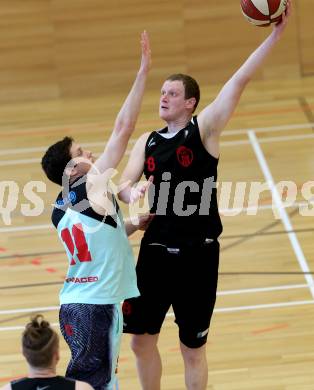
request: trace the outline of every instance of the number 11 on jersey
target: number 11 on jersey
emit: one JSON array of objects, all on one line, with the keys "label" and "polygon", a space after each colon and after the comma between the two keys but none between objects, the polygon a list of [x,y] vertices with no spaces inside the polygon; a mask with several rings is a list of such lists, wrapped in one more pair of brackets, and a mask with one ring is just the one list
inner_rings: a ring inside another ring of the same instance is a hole
[{"label": "number 11 on jersey", "polygon": [[[81,223],[72,226],[72,231],[66,228],[61,231],[61,237],[63,241],[66,245],[72,257],[70,265],[75,265],[76,263],[74,259],[74,253],[76,248],[76,252],[77,250],[76,256],[80,262],[87,262],[92,261],[91,255],[87,244],[82,225]],[[71,233],[72,232],[72,236]]]}]

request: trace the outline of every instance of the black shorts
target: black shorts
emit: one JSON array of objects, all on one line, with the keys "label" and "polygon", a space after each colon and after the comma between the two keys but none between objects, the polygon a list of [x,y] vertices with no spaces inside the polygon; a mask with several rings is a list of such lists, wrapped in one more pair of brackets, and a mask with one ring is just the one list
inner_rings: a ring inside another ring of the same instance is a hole
[{"label": "black shorts", "polygon": [[197,348],[206,343],[210,323],[216,299],[219,259],[219,242],[214,240],[177,247],[150,242],[143,240],[141,246],[136,271],[137,271],[138,285],[141,295],[140,297],[127,300],[123,303],[124,326],[124,333],[141,334],[155,334],[159,333],[163,322],[170,307],[172,305],[176,322],[179,328],[179,336],[182,343],[191,348]]}]

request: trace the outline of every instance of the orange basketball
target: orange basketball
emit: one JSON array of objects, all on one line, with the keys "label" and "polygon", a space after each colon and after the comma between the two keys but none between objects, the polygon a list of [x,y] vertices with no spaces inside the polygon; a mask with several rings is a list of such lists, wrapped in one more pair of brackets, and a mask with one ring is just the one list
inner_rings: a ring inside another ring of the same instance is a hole
[{"label": "orange basketball", "polygon": [[282,13],[286,10],[287,0],[241,0],[241,6],[242,12],[248,21],[253,24],[257,26],[268,26],[272,23],[276,23],[280,21]]}]

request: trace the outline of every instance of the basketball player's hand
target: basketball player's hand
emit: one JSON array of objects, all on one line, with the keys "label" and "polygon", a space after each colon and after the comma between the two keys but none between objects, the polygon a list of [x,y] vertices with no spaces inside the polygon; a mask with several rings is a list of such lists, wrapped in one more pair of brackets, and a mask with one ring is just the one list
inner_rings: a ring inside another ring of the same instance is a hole
[{"label": "basketball player's hand", "polygon": [[133,204],[134,203],[143,198],[144,198],[145,194],[153,182],[154,178],[153,176],[150,176],[148,180],[147,181],[143,183],[143,182],[138,183],[136,186],[131,188],[130,197],[129,203]]},{"label": "basketball player's hand", "polygon": [[281,35],[285,29],[289,18],[291,14],[292,8],[292,4],[291,0],[288,0],[286,8],[282,15],[282,17],[281,21],[274,25],[274,33],[277,35],[281,36]]},{"label": "basketball player's hand", "polygon": [[142,56],[141,60],[140,71],[147,72],[148,72],[151,66],[151,54],[150,43],[148,33],[144,30],[141,34],[141,40]]},{"label": "basketball player's hand", "polygon": [[145,214],[140,216],[139,217],[138,230],[146,230],[153,219],[155,215],[156,214]]}]

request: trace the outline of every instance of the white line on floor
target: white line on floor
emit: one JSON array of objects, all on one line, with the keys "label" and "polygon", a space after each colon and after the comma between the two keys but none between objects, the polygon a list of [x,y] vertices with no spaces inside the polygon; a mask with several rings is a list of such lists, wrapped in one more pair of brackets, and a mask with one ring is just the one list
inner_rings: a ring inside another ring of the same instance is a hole
[{"label": "white line on floor", "polygon": [[252,130],[248,132],[249,139],[257,158],[258,162],[271,191],[273,200],[275,204],[288,236],[292,246],[301,269],[304,273],[304,277],[306,280],[313,298],[314,298],[314,281],[313,276],[309,274],[310,270],[305,257],[303,251],[299,242],[297,236],[293,231],[293,227],[288,214],[283,206],[283,204],[265,157],[259,143],[254,131]]}]

